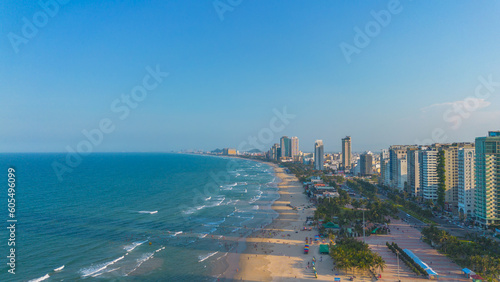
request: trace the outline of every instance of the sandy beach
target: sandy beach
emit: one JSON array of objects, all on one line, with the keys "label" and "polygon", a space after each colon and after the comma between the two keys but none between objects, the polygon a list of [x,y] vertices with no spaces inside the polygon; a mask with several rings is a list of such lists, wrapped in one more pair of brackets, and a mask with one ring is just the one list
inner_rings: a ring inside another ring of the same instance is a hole
[{"label": "sandy beach", "polygon": [[[285,173],[284,169],[272,164],[276,174],[282,181],[278,184],[280,198],[271,206],[279,215],[271,224],[247,237],[239,240],[246,240],[247,248],[240,254],[230,253],[227,257],[228,270],[219,278],[247,281],[279,281],[298,280],[333,281],[334,277],[341,277],[344,282],[347,276],[336,275],[338,271],[332,271],[333,260],[327,255],[319,255],[319,243],[310,244],[309,254],[304,254],[305,238],[317,236],[317,231],[301,231],[308,216],[313,216],[315,209],[311,204],[311,208],[307,208],[310,204],[308,197],[304,194],[302,185],[295,176]],[[313,256],[317,259],[316,268],[319,277],[315,279],[312,267],[307,266],[312,263]],[[296,211],[291,207],[297,207]]]},{"label": "sandy beach", "polygon": [[[309,254],[304,254],[305,237],[312,238],[317,234],[317,230],[309,231],[302,231],[307,217],[314,215],[315,208],[304,193],[302,185],[294,175],[285,173],[284,169],[272,164],[276,174],[282,181],[278,184],[280,198],[271,206],[279,215],[271,224],[245,238],[238,238],[239,243],[246,241],[247,248],[241,252],[230,252],[226,258],[227,270],[221,275],[219,280],[264,281],[303,281],[307,280],[322,281],[334,281],[334,278],[339,278],[343,281],[348,281],[353,274],[333,269],[333,261],[329,255],[319,255],[319,242],[310,244]],[[420,232],[399,220],[393,220],[390,226],[396,230],[391,235],[367,237],[367,241],[371,249],[382,255],[386,261],[387,265],[382,274],[380,281],[419,281],[425,279],[419,279],[404,266],[400,266],[400,274],[399,279],[396,260],[385,246],[385,241],[393,241],[405,247],[409,247],[425,259],[431,259],[436,262],[435,267],[446,281],[466,281],[460,274],[460,267],[424,243],[420,241]],[[378,280],[368,273],[355,273],[356,281],[376,281]],[[314,272],[311,267],[313,257],[316,258],[316,270],[319,277],[314,278]]]}]

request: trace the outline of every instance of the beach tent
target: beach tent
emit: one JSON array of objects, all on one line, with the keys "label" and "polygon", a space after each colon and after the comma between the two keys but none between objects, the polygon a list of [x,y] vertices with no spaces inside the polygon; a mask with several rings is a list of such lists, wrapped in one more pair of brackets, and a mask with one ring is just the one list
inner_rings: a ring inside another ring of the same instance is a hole
[{"label": "beach tent", "polygon": [[339,225],[335,224],[331,222],[327,222],[329,223],[323,224],[323,227],[326,229],[340,229]]},{"label": "beach tent", "polygon": [[307,243],[304,248],[304,253],[307,254],[308,254],[309,249],[309,245]]},{"label": "beach tent", "polygon": [[468,278],[472,277],[470,276],[477,274],[471,270],[467,268],[465,268],[461,270],[463,271],[461,272],[464,272],[465,276]]},{"label": "beach tent", "polygon": [[320,254],[329,254],[329,246],[326,244],[321,244],[319,250]]}]

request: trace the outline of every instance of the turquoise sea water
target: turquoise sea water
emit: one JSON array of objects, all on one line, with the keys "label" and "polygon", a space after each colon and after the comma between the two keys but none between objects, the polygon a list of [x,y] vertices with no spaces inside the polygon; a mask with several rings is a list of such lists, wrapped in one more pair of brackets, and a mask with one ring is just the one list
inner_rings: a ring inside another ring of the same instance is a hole
[{"label": "turquoise sea water", "polygon": [[214,281],[216,276],[215,269],[220,269],[228,251],[234,251],[234,240],[270,222],[277,214],[268,207],[278,196],[273,169],[265,164],[247,160],[183,154],[153,154],[112,153],[106,154],[92,154],[83,158],[83,162],[70,173],[66,173],[62,182],[57,179],[51,165],[55,160],[64,163],[65,154],[0,154],[0,178],[5,181],[0,192],[5,228],[8,219],[7,202],[7,168],[12,165],[16,171],[16,275],[8,274],[7,257],[9,253],[7,242],[9,233],[6,228],[0,233],[0,255],[3,259],[0,271],[0,281],[28,281],[34,279],[49,281],[73,280],[136,281]]}]

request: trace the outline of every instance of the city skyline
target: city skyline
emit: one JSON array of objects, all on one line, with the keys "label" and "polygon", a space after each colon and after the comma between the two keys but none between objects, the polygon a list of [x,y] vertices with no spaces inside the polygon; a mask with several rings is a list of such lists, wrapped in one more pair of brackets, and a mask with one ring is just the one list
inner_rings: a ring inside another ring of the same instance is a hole
[{"label": "city skyline", "polygon": [[[37,3],[2,2],[0,22],[2,26],[0,49],[3,59],[0,63],[0,91],[4,95],[0,108],[1,128],[0,152],[67,152],[67,147],[75,148],[80,141],[88,139],[85,133],[99,128],[103,120],[110,128],[93,148],[93,152],[165,152],[186,149],[210,150],[223,147],[234,147],[268,129],[274,134],[271,142],[261,144],[265,151],[281,136],[298,136],[301,140],[299,151],[310,151],[315,140],[323,139],[325,152],[341,152],[340,139],[348,134],[354,138],[353,152],[378,151],[393,144],[423,144],[472,141],[486,131],[499,129],[495,122],[499,120],[500,64],[498,29],[500,2],[487,2],[480,5],[468,1],[427,3],[406,1],[376,1],[361,3],[306,3],[299,1],[264,3],[243,2],[222,13],[211,2],[185,1],[178,3],[112,3],[58,2],[57,9]],[[272,129],[270,123],[284,110],[294,117]],[[441,20],[444,12],[448,21]]]}]

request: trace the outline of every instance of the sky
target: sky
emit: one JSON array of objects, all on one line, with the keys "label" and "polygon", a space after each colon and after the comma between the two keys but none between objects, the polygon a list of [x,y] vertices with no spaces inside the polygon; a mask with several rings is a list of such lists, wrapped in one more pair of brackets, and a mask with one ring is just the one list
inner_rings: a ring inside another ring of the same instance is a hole
[{"label": "sky", "polygon": [[377,151],[395,144],[426,144],[438,142],[474,141],[474,137],[485,136],[488,130],[500,130],[500,1],[305,1],[287,0],[265,1],[231,0],[201,1],[41,1],[0,1],[0,152],[66,152],[72,150],[99,152],[157,152],[191,149],[209,150],[226,147],[269,149],[283,135],[299,137],[301,151],[311,152],[317,139],[323,140],[326,152],[341,151],[341,137],[352,136],[352,152]]}]

